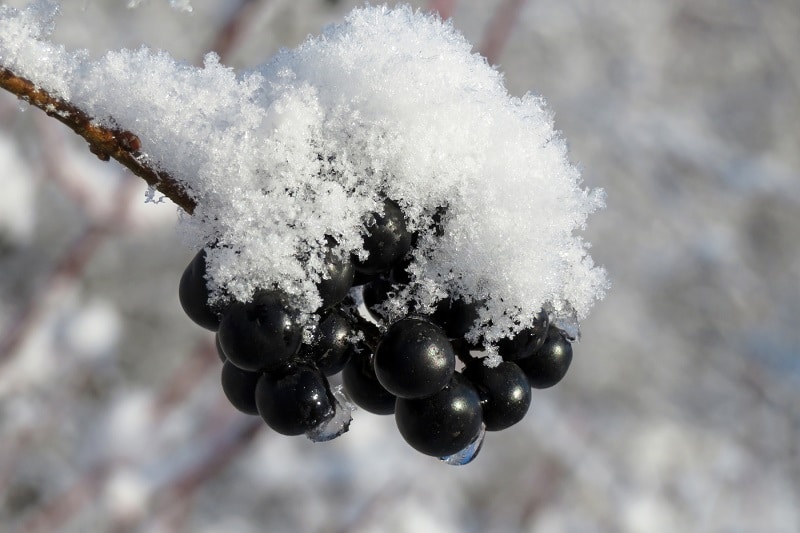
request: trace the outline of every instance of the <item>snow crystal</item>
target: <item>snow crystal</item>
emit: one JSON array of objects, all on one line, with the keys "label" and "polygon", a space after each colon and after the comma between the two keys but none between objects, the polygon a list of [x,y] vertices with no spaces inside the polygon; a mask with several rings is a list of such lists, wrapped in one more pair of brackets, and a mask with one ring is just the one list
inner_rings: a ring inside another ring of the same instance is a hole
[{"label": "snow crystal", "polygon": [[[603,191],[582,189],[579,171],[568,161],[566,144],[554,129],[552,114],[539,96],[510,97],[501,74],[471,50],[471,44],[448,23],[410,8],[363,7],[293,50],[284,50],[260,68],[237,74],[209,53],[202,68],[176,62],[164,53],[145,49],[110,52],[96,62],[46,41],[56,10],[54,2],[39,0],[23,11],[0,7],[0,62],[81,107],[101,122],[131,130],[142,140],[142,157],[181,182],[198,204],[192,216],[182,216],[179,225],[187,243],[197,249],[207,246],[209,282],[214,298],[250,299],[255,289],[278,286],[294,299],[299,309],[311,314],[321,303],[315,287],[321,276],[327,235],[336,239],[334,253],[364,255],[362,241],[366,224],[388,196],[403,208],[409,227],[419,235],[411,266],[412,283],[398,296],[398,314],[412,302],[425,310],[447,295],[485,302],[469,338],[483,337],[490,342],[531,325],[538,310],[546,306],[554,317],[583,319],[607,286],[605,270],[594,265],[580,236],[588,215],[603,205]],[[431,228],[433,214],[444,207],[443,236],[437,238]]]}]

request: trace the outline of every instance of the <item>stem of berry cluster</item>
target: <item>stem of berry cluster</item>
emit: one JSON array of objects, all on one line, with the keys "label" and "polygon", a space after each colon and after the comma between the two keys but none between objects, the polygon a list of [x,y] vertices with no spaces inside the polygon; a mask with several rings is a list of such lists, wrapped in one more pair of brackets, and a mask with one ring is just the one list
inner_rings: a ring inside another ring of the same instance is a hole
[{"label": "stem of berry cluster", "polygon": [[175,179],[167,173],[153,168],[146,163],[140,151],[141,144],[139,138],[133,133],[127,130],[106,128],[98,124],[94,119],[74,105],[59,98],[53,96],[30,81],[0,66],[0,87],[8,91],[66,125],[88,142],[90,151],[105,161],[113,158],[188,213],[192,214],[196,205],[195,201]]}]

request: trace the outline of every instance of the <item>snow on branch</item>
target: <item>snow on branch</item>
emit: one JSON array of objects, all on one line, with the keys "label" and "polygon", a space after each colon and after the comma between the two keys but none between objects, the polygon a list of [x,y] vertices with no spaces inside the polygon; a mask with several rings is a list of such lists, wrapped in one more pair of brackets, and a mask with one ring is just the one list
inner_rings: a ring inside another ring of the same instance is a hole
[{"label": "snow on branch", "polygon": [[51,95],[28,80],[15,74],[9,70],[0,66],[0,87],[8,91],[66,125],[88,142],[90,151],[102,160],[107,161],[113,158],[167,197],[189,214],[194,211],[195,202],[185,191],[168,173],[154,169],[140,158],[141,142],[135,134],[123,129],[111,129],[101,125],[75,106]]}]

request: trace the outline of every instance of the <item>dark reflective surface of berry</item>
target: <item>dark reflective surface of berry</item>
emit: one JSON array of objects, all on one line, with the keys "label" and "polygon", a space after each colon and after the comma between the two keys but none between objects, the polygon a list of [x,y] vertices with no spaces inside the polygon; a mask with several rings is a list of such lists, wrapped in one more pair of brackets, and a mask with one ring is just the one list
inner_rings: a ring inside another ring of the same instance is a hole
[{"label": "dark reflective surface of berry", "polygon": [[549,319],[546,312],[540,311],[533,323],[532,327],[524,329],[518,333],[511,339],[506,338],[499,341],[497,346],[499,354],[507,361],[514,361],[525,358],[530,356],[542,346],[546,339],[549,326]]},{"label": "dark reflective surface of berry", "polygon": [[221,374],[221,380],[223,392],[234,407],[245,414],[258,415],[258,412],[255,399],[255,392],[257,384],[261,375],[260,373],[242,370],[228,361],[223,366]]},{"label": "dark reflective surface of berry", "polygon": [[342,375],[344,388],[349,398],[358,406],[374,414],[385,415],[394,413],[396,397],[385,389],[380,383],[376,377],[373,365],[371,352],[365,346],[362,351],[353,354],[345,366]]},{"label": "dark reflective surface of berry", "polygon": [[355,327],[347,317],[337,310],[331,310],[320,321],[315,334],[314,344],[309,347],[309,355],[319,370],[329,376],[341,372],[354,350],[353,344],[349,341],[356,333]]},{"label": "dark reflective surface of berry", "polygon": [[208,303],[209,293],[205,279],[206,271],[205,250],[201,250],[193,259],[183,272],[179,285],[179,299],[182,307],[187,316],[195,323],[204,328],[215,331],[219,328],[220,321],[218,310],[212,308]]},{"label": "dark reflective surface of berry", "polygon": [[541,389],[551,387],[559,382],[566,374],[571,363],[573,353],[571,343],[566,338],[563,332],[554,327],[551,327],[546,340],[539,350],[529,357],[516,362],[528,377],[531,387]]},{"label": "dark reflective surface of berry", "polygon": [[425,398],[411,399],[398,398],[395,409],[396,422],[402,436],[413,448],[425,454],[440,457],[454,454],[473,442],[480,432],[482,419],[479,394],[462,374],[456,373],[446,387],[434,395]]},{"label": "dark reflective surface of berry", "polygon": [[438,391],[449,382],[455,369],[455,355],[451,344],[441,328],[425,320],[417,318],[406,318],[391,324],[377,348],[374,359],[375,372],[381,384],[391,393],[403,398],[417,398],[430,395]]},{"label": "dark reflective surface of berry", "polygon": [[458,299],[445,298],[437,304],[436,309],[431,317],[432,321],[441,326],[444,330],[449,338],[454,339],[462,338],[471,328],[473,324],[478,318],[478,309],[482,304],[479,302],[466,303],[464,300]]},{"label": "dark reflective surface of berry", "polygon": [[223,316],[218,333],[221,346],[229,361],[242,369],[253,371],[275,369],[288,362],[297,352],[302,340],[302,330],[296,316],[280,293],[273,291],[259,291],[254,296],[252,301],[248,303],[234,302]]},{"label": "dark reflective surface of berry", "polygon": [[292,369],[278,373],[266,373],[262,375],[257,384],[255,395],[258,412],[270,428],[285,435],[297,435],[305,433],[333,417],[335,412],[335,401],[332,396],[327,380],[321,372],[310,366],[298,365]]},{"label": "dark reflective surface of berry", "polygon": [[410,249],[411,245],[411,233],[407,230],[404,216],[398,205],[390,200],[384,202],[384,211],[382,215],[375,214],[375,223],[367,228],[368,232],[364,239],[364,248],[369,254],[367,260],[356,262],[356,269],[367,274],[385,271],[403,259]]},{"label": "dark reflective surface of berry", "polygon": [[503,362],[495,368],[486,367],[482,362],[476,361],[465,369],[464,375],[473,383],[480,394],[484,423],[488,431],[497,431],[510,427],[523,419],[529,408],[531,400],[531,388],[523,371],[515,363]]},{"label": "dark reflective surface of berry", "polygon": [[362,294],[364,303],[371,315],[377,319],[381,318],[380,312],[378,314],[377,308],[388,300],[390,295],[394,290],[391,280],[384,277],[379,277],[364,285]]},{"label": "dark reflective surface of berry", "polygon": [[[355,266],[349,255],[337,259],[330,250],[326,253],[325,262],[325,276],[317,285],[320,296],[323,300],[321,308],[328,308],[342,301],[345,297],[350,289],[353,285],[355,270]],[[328,237],[329,246],[335,245],[335,241]]]},{"label": "dark reflective surface of berry", "polygon": [[218,356],[221,362],[224,363],[227,361],[227,357],[224,352],[224,351],[221,346],[219,339],[219,335],[217,333],[215,336],[215,345]]}]

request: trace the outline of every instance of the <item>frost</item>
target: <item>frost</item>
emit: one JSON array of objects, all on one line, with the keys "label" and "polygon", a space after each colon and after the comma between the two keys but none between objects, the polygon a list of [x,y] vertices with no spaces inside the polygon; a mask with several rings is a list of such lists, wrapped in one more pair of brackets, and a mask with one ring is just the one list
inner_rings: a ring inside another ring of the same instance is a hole
[{"label": "frost", "polygon": [[[176,62],[166,54],[145,48],[110,52],[95,62],[47,41],[57,9],[53,2],[39,0],[23,11],[0,7],[0,62],[80,107],[101,122],[135,132],[142,141],[142,156],[181,182],[198,204],[193,216],[182,216],[179,225],[188,245],[196,249],[208,246],[208,270],[214,297],[248,300],[256,289],[278,286],[293,298],[300,310],[311,313],[320,305],[314,282],[321,277],[327,235],[337,240],[335,254],[361,254],[365,226],[387,196],[400,204],[419,241],[409,270],[413,281],[394,304],[399,314],[412,302],[424,310],[446,295],[485,302],[479,323],[468,336],[492,341],[529,326],[539,310],[548,305],[554,317],[583,319],[607,286],[605,271],[595,266],[580,235],[589,214],[603,206],[603,192],[583,190],[578,170],[568,161],[566,144],[554,129],[552,114],[539,96],[511,97],[501,77],[450,24],[407,7],[363,7],[293,50],[284,50],[260,68],[238,73],[220,63],[216,55],[208,54],[202,68]],[[443,237],[433,235],[432,216],[444,207]]]}]

